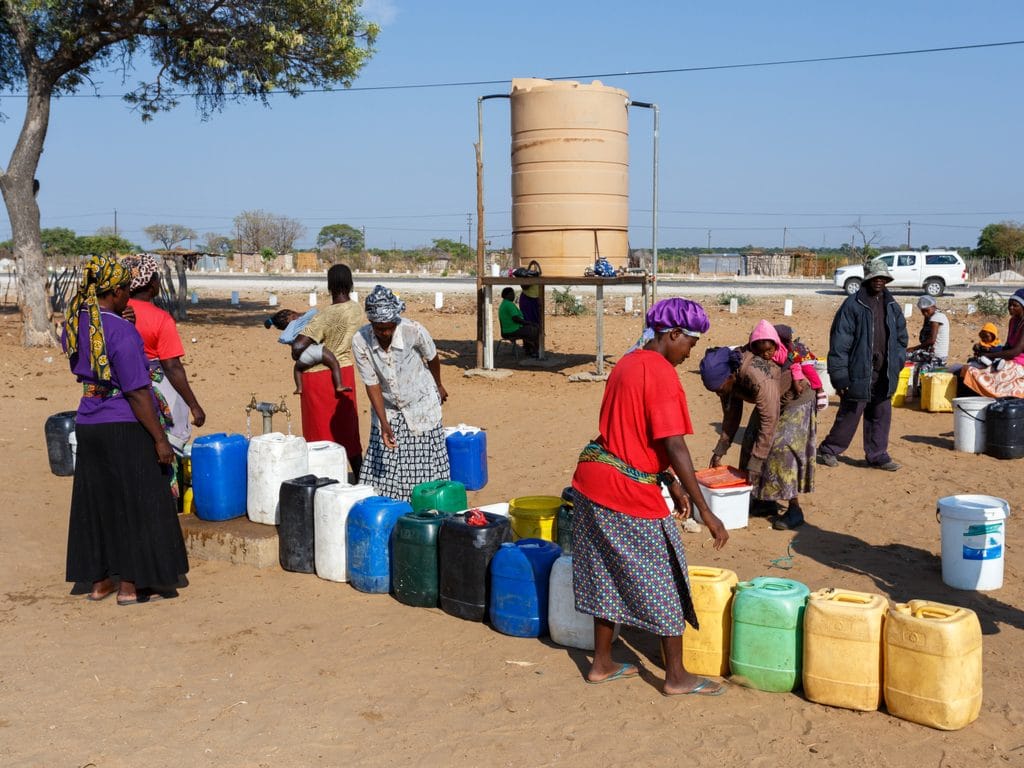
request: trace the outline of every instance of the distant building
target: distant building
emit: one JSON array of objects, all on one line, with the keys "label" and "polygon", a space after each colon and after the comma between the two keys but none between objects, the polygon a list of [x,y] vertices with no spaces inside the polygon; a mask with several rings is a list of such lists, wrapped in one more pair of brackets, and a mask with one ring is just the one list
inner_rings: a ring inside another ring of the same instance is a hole
[{"label": "distant building", "polygon": [[699,273],[703,275],[719,274],[742,275],[747,274],[745,257],[738,253],[715,253],[699,256],[698,267]]}]

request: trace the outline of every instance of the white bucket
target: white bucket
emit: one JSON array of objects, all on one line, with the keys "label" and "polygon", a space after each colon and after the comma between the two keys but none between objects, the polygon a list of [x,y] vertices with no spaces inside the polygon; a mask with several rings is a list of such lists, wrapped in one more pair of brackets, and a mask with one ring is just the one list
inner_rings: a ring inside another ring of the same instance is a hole
[{"label": "white bucket", "polygon": [[824,393],[829,397],[836,395],[835,390],[831,383],[830,376],[829,376],[826,362],[822,360],[816,360],[814,363],[814,367],[821,381]]},{"label": "white bucket", "polygon": [[954,447],[956,451],[975,454],[984,453],[986,440],[986,412],[987,406],[994,402],[993,398],[977,396],[954,398],[952,402],[954,415]]},{"label": "white bucket", "polygon": [[939,499],[936,514],[941,523],[941,543],[942,577],[944,583],[956,589],[984,591],[999,589],[1003,583],[1005,534],[1005,521],[1009,514],[1009,503],[1004,499],[983,495],[954,495]]},{"label": "white bucket", "polygon": [[68,440],[72,456],[72,468],[74,471],[77,461],[77,438],[76,433],[73,431],[69,433]]}]

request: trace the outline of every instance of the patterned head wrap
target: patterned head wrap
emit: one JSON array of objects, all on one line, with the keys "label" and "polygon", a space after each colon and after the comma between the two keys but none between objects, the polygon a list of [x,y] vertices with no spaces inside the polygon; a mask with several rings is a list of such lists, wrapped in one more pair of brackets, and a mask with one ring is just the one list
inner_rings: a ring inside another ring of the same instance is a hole
[{"label": "patterned head wrap", "polygon": [[710,323],[705,311],[699,303],[681,298],[668,298],[660,301],[650,308],[646,316],[647,326],[656,332],[662,332],[678,328],[685,334],[692,337],[698,337],[710,328]]},{"label": "patterned head wrap", "polygon": [[400,319],[400,314],[406,310],[406,304],[394,294],[392,290],[382,285],[377,284],[365,300],[365,309],[367,317],[370,323],[397,323]]},{"label": "patterned head wrap", "polygon": [[122,265],[131,272],[132,279],[128,290],[132,292],[149,284],[155,274],[159,273],[160,267],[155,258],[148,254],[137,254],[124,257],[121,261]]},{"label": "patterned head wrap", "polygon": [[716,347],[708,350],[705,354],[700,364],[700,374],[704,385],[709,391],[717,392],[729,377],[739,368],[741,360],[741,354],[738,350],[727,347]]},{"label": "patterned head wrap", "polygon": [[83,307],[88,310],[90,366],[100,380],[107,381],[111,378],[109,363],[106,350],[97,294],[111,291],[130,282],[131,274],[116,258],[105,256],[93,256],[85,265],[78,290],[69,303],[65,319],[67,332],[66,351],[69,356],[78,351],[80,314]]}]

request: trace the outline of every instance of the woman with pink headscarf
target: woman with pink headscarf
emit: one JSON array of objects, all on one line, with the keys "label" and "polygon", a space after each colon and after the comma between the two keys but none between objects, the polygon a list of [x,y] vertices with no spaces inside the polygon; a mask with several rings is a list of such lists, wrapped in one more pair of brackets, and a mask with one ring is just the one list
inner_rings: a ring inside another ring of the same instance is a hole
[{"label": "woman with pink headscarf", "polygon": [[[773,516],[772,527],[778,530],[791,530],[803,524],[804,518],[798,495],[813,491],[813,471],[816,446],[815,392],[804,380],[799,366],[787,366],[788,350],[771,324],[762,319],[752,333],[745,349],[739,351],[722,348],[709,350],[700,367],[706,388],[719,394],[723,411],[723,423],[721,435],[709,464],[718,467],[732,442],[741,421],[744,401],[755,406],[746,430],[741,450],[740,467],[746,469],[752,486],[752,513]],[[779,500],[789,502],[786,513],[777,517]],[[722,360],[731,360],[734,367],[723,377]]]}]

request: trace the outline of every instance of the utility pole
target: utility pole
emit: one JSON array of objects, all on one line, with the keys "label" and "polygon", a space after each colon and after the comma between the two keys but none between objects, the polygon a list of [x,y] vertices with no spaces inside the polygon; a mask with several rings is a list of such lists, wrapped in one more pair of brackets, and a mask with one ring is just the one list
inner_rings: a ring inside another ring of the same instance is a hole
[{"label": "utility pole", "polygon": [[709,255],[711,252],[711,236],[712,230],[708,228],[707,233],[707,248]]},{"label": "utility pole", "polygon": [[908,220],[907,225],[907,248],[910,249],[911,247],[911,222],[912,221]]},{"label": "utility pole", "polygon": [[784,227],[783,231],[782,246],[782,250],[784,256],[786,251],[786,246],[788,227]]},{"label": "utility pole", "polygon": [[113,214],[114,214],[113,223],[114,236],[117,237],[118,233],[117,211],[118,210],[114,209]]},{"label": "utility pole", "polygon": [[472,244],[472,216],[471,212],[466,214],[467,230],[467,237],[466,241],[467,245]]}]

